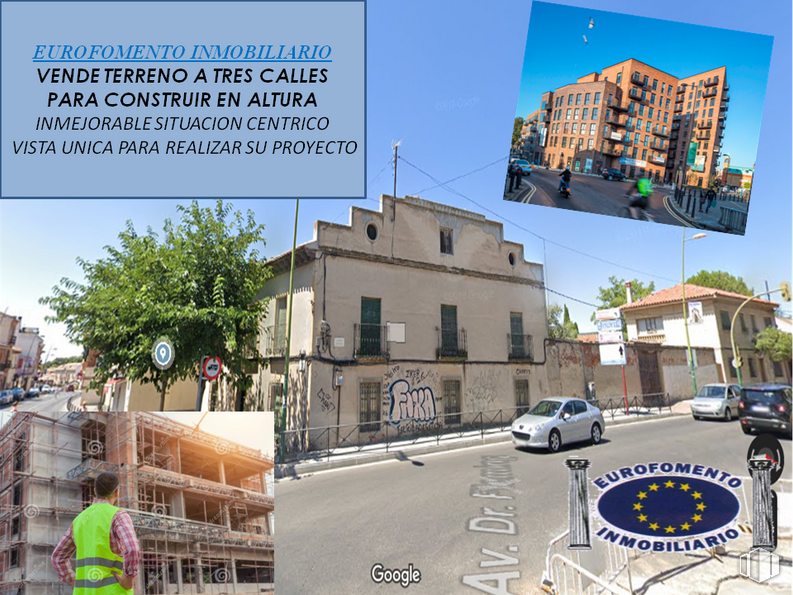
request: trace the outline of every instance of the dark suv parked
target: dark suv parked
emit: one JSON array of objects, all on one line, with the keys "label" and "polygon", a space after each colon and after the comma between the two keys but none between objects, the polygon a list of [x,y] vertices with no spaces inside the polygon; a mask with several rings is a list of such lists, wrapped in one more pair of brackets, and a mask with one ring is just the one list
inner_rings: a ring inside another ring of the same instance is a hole
[{"label": "dark suv parked", "polygon": [[626,177],[620,170],[616,169],[604,169],[601,176],[608,180],[615,179],[619,181],[625,181]]},{"label": "dark suv parked", "polygon": [[743,387],[739,404],[739,418],[743,432],[749,434],[756,430],[771,432],[779,432],[791,435],[791,387],[784,385],[759,385],[755,386]]}]

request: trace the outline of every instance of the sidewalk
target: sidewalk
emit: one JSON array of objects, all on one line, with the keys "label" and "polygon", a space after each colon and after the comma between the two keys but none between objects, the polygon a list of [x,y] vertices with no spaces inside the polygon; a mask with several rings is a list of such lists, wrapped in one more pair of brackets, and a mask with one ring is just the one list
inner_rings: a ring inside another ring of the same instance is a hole
[{"label": "sidewalk", "polygon": [[79,392],[75,395],[71,397],[67,403],[67,409],[70,411],[76,411],[80,409],[80,405],[84,400],[86,403],[86,411],[98,411],[98,407],[100,400],[100,395],[94,390],[89,390],[84,392]]},{"label": "sidewalk", "polygon": [[[396,441],[388,444],[375,444],[337,448],[329,457],[325,450],[302,454],[297,460],[275,466],[275,478],[295,477],[316,472],[378,462],[391,459],[408,460],[412,456],[511,441],[510,429],[502,430],[495,429],[482,431],[472,430],[461,435],[457,432],[444,436],[423,438],[419,437]],[[623,411],[615,411],[613,416],[609,413],[604,413],[607,434],[609,428],[628,423],[666,418],[690,414],[690,399],[673,404],[671,409],[649,411],[645,409],[634,410],[628,415]]]},{"label": "sidewalk", "polygon": [[684,197],[681,208],[675,201],[673,195],[669,197],[669,204],[678,216],[684,219],[695,227],[714,231],[731,232],[725,226],[720,223],[722,210],[722,206],[733,210],[737,210],[746,213],[748,208],[746,203],[726,200],[716,200],[716,207],[711,207],[707,213],[703,212],[699,212],[699,197],[692,198],[692,202],[696,200],[695,212],[692,219],[690,212],[686,213],[684,211],[688,203],[688,198]]}]

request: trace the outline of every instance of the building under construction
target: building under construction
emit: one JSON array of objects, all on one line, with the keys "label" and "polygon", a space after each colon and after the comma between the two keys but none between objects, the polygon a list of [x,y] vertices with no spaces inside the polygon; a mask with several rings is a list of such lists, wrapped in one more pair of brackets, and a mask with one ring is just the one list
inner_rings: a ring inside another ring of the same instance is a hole
[{"label": "building under construction", "polygon": [[94,479],[105,470],[119,475],[120,497],[116,505],[130,512],[142,550],[140,571],[134,589],[135,594],[269,593],[273,590],[274,564],[272,457],[157,414],[145,413],[17,413],[0,430],[0,595],[70,595],[73,587],[60,581],[50,561],[53,550],[75,517],[92,502]]}]

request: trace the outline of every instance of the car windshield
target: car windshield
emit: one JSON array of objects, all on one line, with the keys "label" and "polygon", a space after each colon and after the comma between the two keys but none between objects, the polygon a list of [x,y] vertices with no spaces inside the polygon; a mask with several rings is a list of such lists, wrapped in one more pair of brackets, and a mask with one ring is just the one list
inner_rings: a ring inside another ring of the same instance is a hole
[{"label": "car windshield", "polygon": [[536,404],[529,412],[530,415],[549,417],[553,417],[561,406],[560,402],[554,401],[549,401],[543,400]]},{"label": "car windshield", "polygon": [[696,398],[719,398],[723,399],[725,396],[725,387],[715,386],[703,386],[699,391]]},{"label": "car windshield", "polygon": [[529,165],[527,161],[525,160],[516,160],[516,163],[520,165]]}]

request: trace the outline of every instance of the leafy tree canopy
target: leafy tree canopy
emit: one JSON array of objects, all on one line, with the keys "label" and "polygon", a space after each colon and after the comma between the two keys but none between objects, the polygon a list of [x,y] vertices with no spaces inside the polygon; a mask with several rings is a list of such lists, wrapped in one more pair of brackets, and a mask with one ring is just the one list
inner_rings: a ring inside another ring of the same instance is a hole
[{"label": "leafy tree canopy", "polygon": [[[616,308],[627,304],[627,290],[625,286],[626,279],[619,279],[615,276],[610,276],[608,280],[609,284],[604,287],[599,287],[598,300],[600,304],[599,309],[607,309]],[[646,285],[634,278],[631,282],[632,293],[634,302],[642,299],[655,291],[655,286],[653,281]],[[593,313],[591,320],[595,321],[595,314]]]},{"label": "leafy tree canopy", "polygon": [[741,277],[737,277],[725,271],[710,271],[703,270],[688,278],[686,282],[692,284],[736,293],[747,296],[754,295],[753,289],[749,287]]},{"label": "leafy tree canopy", "polygon": [[780,330],[775,327],[768,327],[755,336],[755,348],[775,362],[790,362],[793,357],[793,336]]},{"label": "leafy tree canopy", "polygon": [[[213,208],[201,208],[195,200],[188,206],[179,205],[180,220],[176,223],[166,219],[161,237],[150,228],[141,236],[130,221],[118,237],[118,245],[105,247],[107,256],[94,262],[76,259],[84,274],[83,283],[65,278],[41,301],[55,312],[47,320],[65,324],[67,336],[75,343],[101,352],[95,371],[94,385],[100,385],[119,372],[131,380],[156,383],[161,393],[161,410],[164,405],[165,391],[178,379],[197,377],[202,356],[209,355],[219,356],[239,392],[250,388],[252,380],[245,372],[247,361],[261,362],[255,347],[265,303],[255,299],[271,272],[258,255],[257,249],[264,246],[264,226],[256,223],[253,213],[232,212],[232,205],[218,200]],[[174,363],[165,373],[154,367],[151,354],[154,344],[161,337],[169,338],[174,348]]]},{"label": "leafy tree canopy", "polygon": [[562,307],[557,304],[550,304],[547,314],[548,318],[548,323],[549,337],[559,339],[576,339],[579,334],[578,325],[571,321],[567,306]]},{"label": "leafy tree canopy", "polygon": [[517,117],[514,122],[512,140],[512,145],[516,146],[519,142],[524,120],[522,117]]}]

